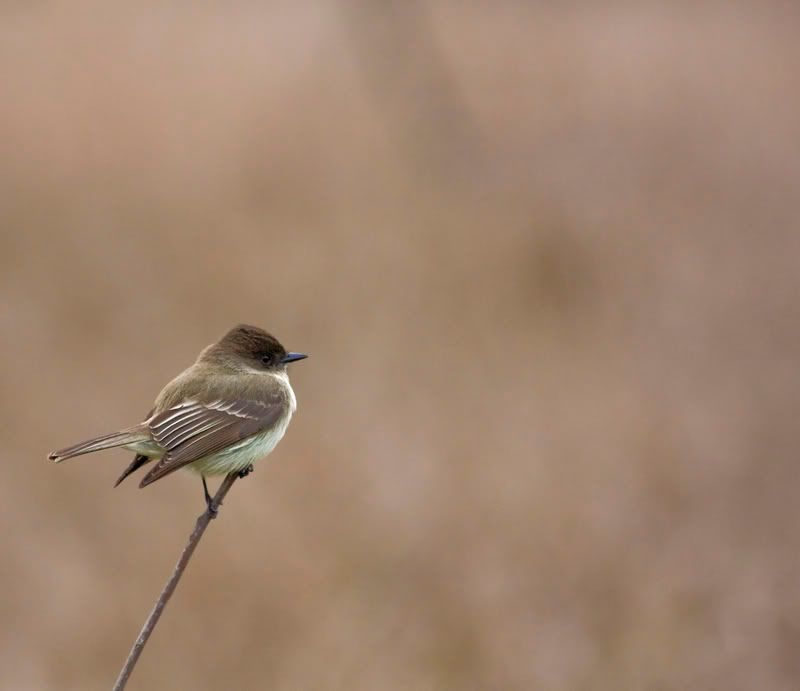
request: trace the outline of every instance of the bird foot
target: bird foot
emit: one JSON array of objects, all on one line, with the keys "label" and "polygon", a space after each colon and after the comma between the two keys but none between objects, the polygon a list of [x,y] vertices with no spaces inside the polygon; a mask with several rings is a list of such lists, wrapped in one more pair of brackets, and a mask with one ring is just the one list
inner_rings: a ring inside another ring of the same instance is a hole
[{"label": "bird foot", "polygon": [[238,476],[240,479],[246,477],[255,470],[253,464],[250,464],[250,465],[243,469],[244,470],[239,471]]}]

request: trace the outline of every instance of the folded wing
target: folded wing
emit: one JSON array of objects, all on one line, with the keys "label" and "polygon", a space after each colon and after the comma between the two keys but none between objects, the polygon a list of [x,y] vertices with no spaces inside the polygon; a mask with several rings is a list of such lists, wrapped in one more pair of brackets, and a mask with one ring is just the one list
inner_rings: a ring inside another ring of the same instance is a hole
[{"label": "folded wing", "polygon": [[189,401],[175,406],[149,418],[146,422],[154,439],[165,451],[164,455],[140,482],[141,488],[188,464],[212,454],[271,427],[285,412],[285,403],[278,395],[270,401],[243,400],[203,402]]}]

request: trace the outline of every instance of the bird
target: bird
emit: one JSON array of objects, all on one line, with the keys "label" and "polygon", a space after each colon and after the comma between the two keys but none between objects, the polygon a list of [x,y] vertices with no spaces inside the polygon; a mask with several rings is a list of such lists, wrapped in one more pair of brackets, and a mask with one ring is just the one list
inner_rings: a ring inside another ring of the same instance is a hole
[{"label": "bird", "polygon": [[219,341],[204,348],[194,363],[166,385],[157,396],[151,410],[142,422],[131,427],[96,437],[50,453],[47,457],[56,463],[78,456],[120,446],[135,453],[134,459],[115,483],[115,487],[141,467],[154,462],[138,486],[145,487],[181,468],[187,468],[201,475],[207,507],[212,511],[212,503],[205,476],[236,474],[243,478],[252,471],[254,463],[270,454],[284,435],[297,406],[297,400],[288,378],[287,365],[308,357],[306,353],[288,352],[274,336],[258,327],[240,323],[226,333]]}]

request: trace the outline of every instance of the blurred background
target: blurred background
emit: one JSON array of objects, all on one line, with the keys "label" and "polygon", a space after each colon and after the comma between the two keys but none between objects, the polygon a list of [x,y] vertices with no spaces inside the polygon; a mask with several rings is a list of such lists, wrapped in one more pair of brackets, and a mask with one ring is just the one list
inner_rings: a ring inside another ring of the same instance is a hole
[{"label": "blurred background", "polygon": [[800,16],[788,3],[407,2],[5,3],[0,11],[0,311],[3,442],[0,685],[4,689],[109,689],[204,504],[199,479],[180,473],[141,491],[136,478],[111,489],[131,454],[117,450],[52,466],[47,451],[141,420],[161,386],[236,322],[256,323],[312,358],[292,368],[299,412],[274,456],[234,489],[200,547],[132,679],[129,689],[522,690],[800,689],[800,472],[795,418],[800,387],[799,338]]}]

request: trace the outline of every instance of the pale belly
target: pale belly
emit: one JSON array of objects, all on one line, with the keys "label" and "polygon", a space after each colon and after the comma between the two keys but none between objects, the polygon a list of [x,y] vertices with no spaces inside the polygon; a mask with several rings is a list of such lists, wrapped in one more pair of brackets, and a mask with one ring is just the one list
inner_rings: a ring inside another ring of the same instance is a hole
[{"label": "pale belly", "polygon": [[240,471],[270,454],[284,435],[289,421],[289,416],[286,416],[285,422],[277,426],[273,430],[253,436],[231,447],[188,464],[186,468],[203,475],[222,475]]}]

